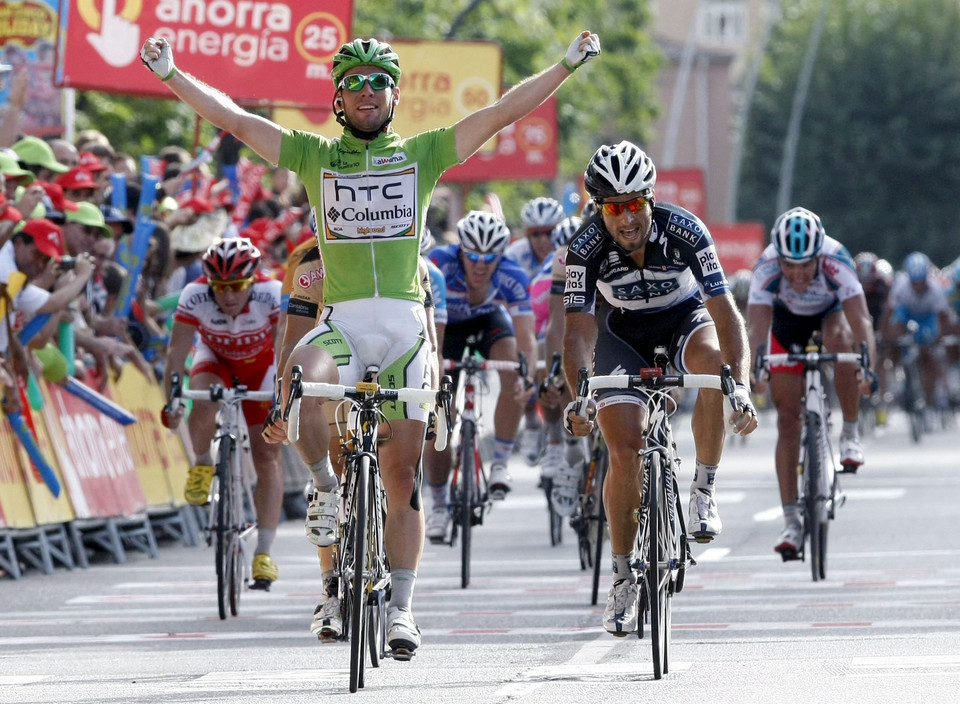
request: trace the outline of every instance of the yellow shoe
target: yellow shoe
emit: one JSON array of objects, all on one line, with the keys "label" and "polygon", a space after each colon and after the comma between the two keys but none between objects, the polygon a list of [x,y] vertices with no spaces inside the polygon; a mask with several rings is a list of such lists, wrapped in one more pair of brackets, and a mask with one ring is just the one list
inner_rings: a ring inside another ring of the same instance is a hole
[{"label": "yellow shoe", "polygon": [[216,469],[210,465],[195,465],[189,471],[186,482],[184,492],[184,497],[189,504],[196,506],[202,506],[208,502],[213,477]]},{"label": "yellow shoe", "polygon": [[269,555],[265,553],[259,553],[254,556],[252,563],[252,576],[254,583],[250,588],[269,590],[270,584],[278,579],[278,568]]}]

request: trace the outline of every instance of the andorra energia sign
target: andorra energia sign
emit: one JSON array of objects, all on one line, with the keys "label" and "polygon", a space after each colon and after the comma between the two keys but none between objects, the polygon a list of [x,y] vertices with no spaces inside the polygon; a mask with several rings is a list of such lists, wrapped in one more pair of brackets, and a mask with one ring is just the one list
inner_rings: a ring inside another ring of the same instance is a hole
[{"label": "andorra energia sign", "polygon": [[212,84],[240,103],[254,105],[330,106],[333,92],[330,70],[332,57],[342,43],[350,39],[353,0],[70,0],[63,0],[61,8],[60,45],[56,78],[58,85],[109,92],[157,97],[171,97],[162,84],[145,73],[138,54],[145,39],[152,36],[166,38],[172,45],[177,66]]}]

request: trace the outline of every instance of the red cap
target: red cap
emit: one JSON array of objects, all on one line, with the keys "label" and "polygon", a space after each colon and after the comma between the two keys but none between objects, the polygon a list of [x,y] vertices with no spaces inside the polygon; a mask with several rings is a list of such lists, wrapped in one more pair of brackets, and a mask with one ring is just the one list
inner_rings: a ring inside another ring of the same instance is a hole
[{"label": "red cap", "polygon": [[89,172],[80,167],[74,167],[67,172],[57,177],[55,183],[61,186],[65,190],[73,190],[88,189],[95,190],[98,186],[93,180]]},{"label": "red cap", "polygon": [[38,250],[46,256],[58,259],[64,255],[63,240],[63,232],[61,228],[52,222],[44,218],[40,218],[27,221],[21,231],[31,236]]},{"label": "red cap", "polygon": [[200,197],[195,197],[180,204],[178,208],[192,208],[195,214],[214,212],[214,205],[208,199]]},{"label": "red cap", "polygon": [[14,222],[20,222],[23,218],[22,214],[15,208],[11,205],[8,205],[8,202],[4,194],[0,191],[0,220],[8,220]]},{"label": "red cap", "polygon": [[90,173],[110,170],[94,153],[88,151],[83,151],[79,155],[78,167]]},{"label": "red cap", "polygon": [[62,188],[59,184],[42,181],[37,181],[36,184],[41,186],[45,191],[55,209],[61,211],[75,211],[80,207],[73,201],[66,199]]}]

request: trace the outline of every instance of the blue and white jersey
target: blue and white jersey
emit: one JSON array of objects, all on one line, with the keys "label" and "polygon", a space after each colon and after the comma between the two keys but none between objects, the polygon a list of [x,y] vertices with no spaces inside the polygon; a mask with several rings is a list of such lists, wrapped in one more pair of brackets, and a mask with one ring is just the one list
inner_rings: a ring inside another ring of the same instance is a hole
[{"label": "blue and white jersey", "polygon": [[728,293],[728,285],[708,229],[694,214],[674,204],[658,204],[653,210],[652,232],[644,250],[644,263],[641,268],[627,252],[616,243],[604,225],[602,216],[597,215],[584,222],[569,247],[566,255],[564,301],[566,312],[595,312],[597,290],[610,306],[626,311],[649,313],[667,310],[691,299],[702,300]]},{"label": "blue and white jersey", "polygon": [[440,270],[445,277],[446,291],[447,323],[452,324],[458,323],[491,313],[501,306],[505,308],[511,317],[522,315],[532,315],[529,291],[529,279],[519,265],[512,260],[501,257],[491,279],[488,289],[481,303],[471,304],[468,299],[468,293],[464,270],[459,255],[460,247],[457,243],[439,247],[430,252],[429,258]]},{"label": "blue and white jersey", "polygon": [[428,270],[430,280],[432,301],[434,310],[434,320],[435,324],[447,324],[447,318],[446,287],[445,277],[441,271],[428,257],[424,257]]},{"label": "blue and white jersey", "polygon": [[504,255],[520,265],[530,281],[534,279],[537,274],[547,261],[551,261],[550,255],[544,260],[538,260],[528,237],[523,236],[507,246]]},{"label": "blue and white jersey", "polygon": [[863,289],[857,275],[854,262],[847,249],[837,240],[828,236],[824,240],[821,252],[818,271],[810,284],[802,294],[794,290],[782,273],[778,253],[772,244],[767,246],[754,267],[747,304],[773,306],[776,299],[792,313],[801,316],[819,315],[837,303],[862,294]]},{"label": "blue and white jersey", "polygon": [[949,303],[941,282],[934,274],[928,274],[924,292],[916,292],[905,272],[897,272],[889,294],[888,305],[892,311],[900,311],[900,316],[905,319],[918,319],[924,317],[948,312],[950,308]]}]

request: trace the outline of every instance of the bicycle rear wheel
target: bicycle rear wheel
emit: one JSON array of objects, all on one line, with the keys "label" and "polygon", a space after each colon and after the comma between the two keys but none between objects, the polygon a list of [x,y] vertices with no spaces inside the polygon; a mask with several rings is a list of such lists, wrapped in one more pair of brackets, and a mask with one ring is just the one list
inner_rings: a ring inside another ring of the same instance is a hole
[{"label": "bicycle rear wheel", "polygon": [[478,451],[475,425],[470,421],[463,421],[461,425],[460,464],[458,472],[461,506],[460,514],[461,572],[461,588],[466,589],[470,582],[470,567],[472,543],[472,530],[475,511],[482,510],[478,500],[477,473]]},{"label": "bicycle rear wheel", "polygon": [[353,542],[354,568],[350,588],[352,600],[352,608],[350,628],[350,692],[354,693],[364,686],[365,640],[367,635],[365,620],[367,615],[366,600],[366,572],[368,567],[365,563],[368,489],[369,484],[370,458],[362,455],[355,466],[356,477],[352,519],[354,523],[353,534]]},{"label": "bicycle rear wheel", "polygon": [[645,577],[647,601],[649,609],[654,679],[661,679],[666,670],[666,657],[668,645],[669,611],[667,596],[668,570],[660,565],[665,559],[665,552],[663,546],[666,536],[663,507],[660,494],[661,482],[661,458],[658,452],[652,452],[646,456],[647,486],[647,521],[649,525],[649,540],[646,561]]},{"label": "bicycle rear wheel", "polygon": [[807,546],[809,553],[812,579],[816,582],[825,577],[826,569],[826,522],[825,499],[821,486],[824,467],[822,429],[819,416],[811,413],[807,418],[803,473],[805,486],[804,499],[804,525],[807,536]]},{"label": "bicycle rear wheel", "polygon": [[604,444],[599,451],[594,472],[595,515],[588,516],[588,539],[593,541],[592,547],[593,553],[593,574],[591,594],[591,605],[597,605],[599,596],[599,585],[603,559],[603,548],[606,529],[606,517],[603,499],[603,487],[609,459],[606,447]]},{"label": "bicycle rear wheel", "polygon": [[231,586],[233,579],[234,552],[238,549],[236,534],[232,525],[234,509],[233,502],[238,498],[233,496],[231,477],[234,441],[231,437],[227,436],[220,439],[215,477],[217,484],[213,493],[213,500],[216,504],[214,514],[216,518],[215,537],[215,552],[219,618],[224,621],[231,611]]}]

